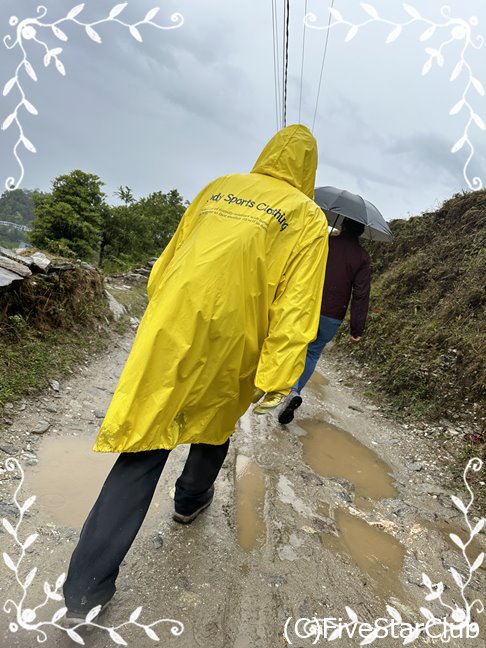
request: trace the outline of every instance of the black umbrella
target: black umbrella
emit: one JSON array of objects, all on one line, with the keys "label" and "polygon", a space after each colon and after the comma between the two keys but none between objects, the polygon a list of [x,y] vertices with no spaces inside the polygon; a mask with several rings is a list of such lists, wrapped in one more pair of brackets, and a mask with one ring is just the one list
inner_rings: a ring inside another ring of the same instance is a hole
[{"label": "black umbrella", "polygon": [[344,218],[348,218],[354,221],[361,223],[365,226],[363,237],[371,240],[391,242],[393,239],[393,235],[387,223],[382,215],[376,207],[370,202],[358,195],[345,190],[330,186],[316,187],[314,199],[315,201],[327,215],[329,224],[333,227],[339,226]]}]

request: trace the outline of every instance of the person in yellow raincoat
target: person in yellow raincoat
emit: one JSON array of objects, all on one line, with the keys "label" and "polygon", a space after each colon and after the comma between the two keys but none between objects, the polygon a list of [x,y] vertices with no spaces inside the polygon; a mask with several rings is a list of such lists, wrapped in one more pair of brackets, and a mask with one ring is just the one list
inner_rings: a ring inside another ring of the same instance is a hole
[{"label": "person in yellow raincoat", "polygon": [[258,391],[266,394],[271,407],[271,393],[287,394],[303,370],[307,346],[316,336],[327,253],[327,222],[324,214],[313,201],[318,144],[306,126],[296,125],[282,129],[267,143],[250,174],[233,174],[217,178],[203,189],[187,209],[171,241],[153,267],[148,284],[149,303],[138,330],[135,341],[94,446],[95,451],[121,453],[85,523],[71,561],[64,594],[71,619],[82,618],[91,607],[104,604],[113,597],[118,568],[141,525],[170,450],[180,444],[192,444],[184,470],[176,484],[174,520],[188,523],[212,501],[214,482],[224,460],[238,418],[246,411]]}]

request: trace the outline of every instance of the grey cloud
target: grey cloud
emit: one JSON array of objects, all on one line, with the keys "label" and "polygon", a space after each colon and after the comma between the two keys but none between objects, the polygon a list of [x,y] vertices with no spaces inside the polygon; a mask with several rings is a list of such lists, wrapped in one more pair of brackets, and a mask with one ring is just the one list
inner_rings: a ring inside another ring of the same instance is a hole
[{"label": "grey cloud", "polygon": [[320,165],[323,169],[328,168],[335,168],[344,172],[352,178],[358,183],[374,183],[388,187],[394,187],[403,188],[409,184],[399,177],[397,177],[391,173],[383,173],[373,168],[372,164],[361,163],[354,161],[352,156],[348,161],[338,157],[334,157],[324,164]]},{"label": "grey cloud", "polygon": [[[465,160],[465,153],[467,147],[455,154],[449,152],[453,143],[444,136],[437,133],[418,133],[408,137],[398,137],[391,141],[384,152],[402,159],[406,162],[409,174],[424,181],[430,181],[433,176],[443,182],[453,182],[456,187],[461,176]],[[476,168],[479,174],[485,176],[486,167],[480,158],[485,159],[480,154],[481,149],[486,147],[478,145],[478,150],[474,159],[472,168]],[[470,137],[474,139],[472,132]]]},{"label": "grey cloud", "polygon": [[[182,29],[163,31],[141,26],[143,43],[137,43],[121,25],[100,25],[101,46],[91,41],[80,27],[66,26],[69,43],[52,42],[64,48],[62,57],[67,69],[67,78],[43,68],[39,52],[31,59],[40,78],[37,84],[25,79],[29,98],[39,110],[39,117],[25,116],[26,134],[38,146],[38,155],[22,152],[26,169],[25,186],[47,185],[47,180],[76,166],[97,172],[109,185],[129,184],[139,196],[157,188],[175,186],[190,199],[208,179],[223,173],[248,170],[275,128],[271,12],[264,3],[241,0],[163,0],[136,0],[126,7],[126,20],[138,20],[157,3],[161,8],[156,21],[169,25],[171,13],[180,11],[186,20]],[[319,180],[324,184],[344,184],[368,197],[388,213],[417,213],[436,199],[463,188],[462,167],[466,154],[465,149],[454,155],[449,152],[457,134],[457,123],[447,119],[440,124],[433,120],[424,134],[424,111],[448,100],[443,75],[432,74],[422,83],[419,76],[422,48],[413,29],[403,34],[395,49],[384,50],[385,32],[369,27],[348,45],[340,27],[331,34],[315,132],[320,152]],[[307,32],[301,120],[312,125],[323,46],[323,32]],[[287,124],[298,120],[302,31],[296,20],[303,4],[292,3]],[[393,67],[401,78],[402,63],[396,58],[399,47],[408,52],[419,74],[403,77],[406,88],[406,102],[396,98],[384,80]],[[9,15],[34,16],[38,0],[2,0],[0,23],[7,25]],[[0,184],[15,165],[11,153],[12,135],[0,132]],[[484,22],[486,11],[470,0],[450,0],[454,14],[467,16],[468,8]],[[86,15],[95,19],[106,15],[118,0],[99,0],[85,5]],[[480,145],[482,132],[474,131],[476,154],[470,170],[484,177],[485,146]],[[58,18],[79,0],[46,0],[50,17]],[[15,54],[5,51],[0,62],[1,77],[9,78],[19,61]],[[388,0],[373,1],[381,15],[393,18]],[[315,0],[308,5],[326,22],[328,2],[318,7]],[[0,104],[3,117],[14,101],[13,93]],[[342,11],[352,21],[352,6]],[[380,67],[384,51],[391,53]],[[475,74],[484,81],[479,64]],[[432,18],[436,13],[432,7],[426,14]],[[425,85],[433,94],[424,96]]]}]

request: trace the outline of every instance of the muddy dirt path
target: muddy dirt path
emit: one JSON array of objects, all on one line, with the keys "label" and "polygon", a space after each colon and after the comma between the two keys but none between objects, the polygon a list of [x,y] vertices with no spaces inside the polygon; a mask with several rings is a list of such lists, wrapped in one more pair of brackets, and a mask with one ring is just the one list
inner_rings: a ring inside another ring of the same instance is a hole
[{"label": "muddy dirt path", "polygon": [[[170,456],[145,523],[122,567],[113,604],[98,622],[110,628],[127,622],[134,609],[144,606],[137,623],[148,625],[164,618],[182,621],[185,631],[177,638],[170,633],[172,623],[162,622],[153,627],[161,641],[156,644],[140,626],[128,625],[117,630],[129,646],[141,648],[158,645],[186,648],[269,648],[324,645],[334,619],[349,622],[346,606],[357,614],[360,622],[373,623],[380,617],[389,618],[387,604],[408,623],[424,622],[419,607],[426,606],[439,618],[446,612],[439,601],[424,601],[428,590],[421,578],[426,571],[433,583],[445,582],[444,602],[462,606],[463,600],[449,570],[453,565],[463,576],[469,573],[463,555],[447,535],[452,532],[468,540],[463,518],[439,483],[441,460],[426,440],[390,420],[347,385],[344,375],[324,356],[292,424],[281,426],[274,416],[259,417],[247,412],[240,422],[216,486],[215,502],[191,526],[181,526],[171,520],[173,487],[188,450],[180,446]],[[19,472],[4,470],[7,456],[18,457],[26,475],[18,498],[21,502],[34,493],[38,498],[25,515],[18,533],[23,542],[31,533],[39,534],[20,563],[19,578],[4,563],[0,569],[0,602],[21,602],[24,581],[31,568],[38,567],[33,583],[27,586],[23,609],[31,609],[44,601],[43,581],[53,586],[58,576],[65,571],[80,528],[116,456],[91,453],[91,447],[131,345],[130,336],[116,344],[111,351],[78,370],[77,375],[34,400],[7,409],[8,419],[0,438],[0,476],[1,514],[15,526],[20,518],[11,497],[21,482]],[[29,648],[38,645],[36,632],[17,627],[12,603],[10,613],[0,612],[0,647]],[[101,629],[81,634],[86,646],[104,648],[118,645],[118,638]],[[484,597],[486,582],[484,564],[472,574],[466,593],[468,600]],[[46,625],[47,647],[66,648],[77,644],[62,631]],[[486,646],[484,614],[475,616],[480,624],[479,637],[451,639],[449,646]],[[376,640],[376,646],[401,646],[398,624]],[[0,528],[1,550],[18,559],[13,540],[6,528]],[[29,623],[50,619],[62,602],[50,601]],[[359,625],[364,634],[335,640],[335,646],[357,646],[368,630]],[[485,544],[482,532],[468,548],[467,555],[473,561]],[[311,625],[297,619],[329,619],[316,638]],[[413,645],[441,645],[444,640],[421,637]]]}]

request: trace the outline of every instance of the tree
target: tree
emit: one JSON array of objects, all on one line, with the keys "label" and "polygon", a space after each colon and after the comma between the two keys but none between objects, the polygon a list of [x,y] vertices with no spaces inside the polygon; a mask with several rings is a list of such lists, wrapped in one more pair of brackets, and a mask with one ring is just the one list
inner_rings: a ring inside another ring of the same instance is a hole
[{"label": "tree", "polygon": [[76,169],[69,174],[57,177],[52,184],[52,194],[34,195],[36,219],[29,237],[34,245],[65,256],[77,257],[91,262],[97,258],[101,236],[103,215],[106,210],[105,195],[101,189],[103,185],[99,177]]},{"label": "tree", "polygon": [[105,211],[103,223],[103,233],[100,252],[100,265],[111,270],[123,270],[145,262],[152,256],[158,256],[165,247],[175,231],[185,209],[182,197],[175,189],[166,194],[158,191],[136,202],[110,208]]},{"label": "tree", "polygon": [[155,192],[137,202],[137,209],[142,213],[144,218],[150,227],[153,243],[152,250],[154,254],[159,254],[165,247],[175,232],[185,210],[187,205],[183,201],[182,197],[177,190],[173,189],[169,193]]},{"label": "tree", "polygon": [[133,220],[133,213],[132,206],[128,205],[110,207],[104,212],[102,236],[100,246],[99,266],[105,267],[108,261],[111,269],[125,269],[130,267],[134,262],[134,257],[138,256],[136,253],[137,242],[136,233]]},{"label": "tree", "polygon": [[36,192],[25,189],[17,189],[3,192],[0,198],[0,221],[7,221],[22,224],[27,224],[35,218],[33,197]]},{"label": "tree", "polygon": [[121,186],[113,193],[127,206],[134,203],[135,201],[133,194],[131,190],[128,186]]},{"label": "tree", "polygon": [[84,222],[69,204],[55,201],[51,196],[46,196],[36,201],[36,210],[37,218],[30,233],[30,240],[35,245],[56,254],[70,258],[79,258],[85,260],[92,260],[94,251],[91,241],[98,241],[98,232],[88,223]]},{"label": "tree", "polygon": [[0,225],[0,247],[16,248],[25,244],[25,233],[18,230],[12,227]]}]

